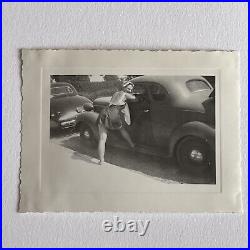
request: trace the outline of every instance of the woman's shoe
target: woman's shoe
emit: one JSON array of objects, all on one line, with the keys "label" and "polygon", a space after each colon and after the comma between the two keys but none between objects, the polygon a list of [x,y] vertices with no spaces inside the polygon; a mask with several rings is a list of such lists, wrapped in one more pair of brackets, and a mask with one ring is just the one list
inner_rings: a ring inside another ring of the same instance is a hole
[{"label": "woman's shoe", "polygon": [[101,165],[104,163],[104,160],[99,160],[98,164]]}]

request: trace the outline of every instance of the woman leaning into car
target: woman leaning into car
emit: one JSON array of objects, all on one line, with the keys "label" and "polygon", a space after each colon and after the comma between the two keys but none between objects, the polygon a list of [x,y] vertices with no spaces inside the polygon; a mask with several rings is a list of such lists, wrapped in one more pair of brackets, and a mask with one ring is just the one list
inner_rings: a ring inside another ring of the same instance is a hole
[{"label": "woman leaning into car", "polygon": [[130,137],[129,133],[126,131],[125,126],[131,124],[130,118],[130,114],[128,106],[126,102],[128,100],[134,100],[137,98],[131,93],[134,87],[133,83],[128,81],[122,84],[122,90],[114,93],[111,99],[108,107],[101,111],[97,121],[98,125],[99,133],[99,142],[98,147],[99,163],[100,165],[104,162],[105,148],[107,137],[108,130],[119,130],[123,138],[127,141],[131,148],[136,147]]}]

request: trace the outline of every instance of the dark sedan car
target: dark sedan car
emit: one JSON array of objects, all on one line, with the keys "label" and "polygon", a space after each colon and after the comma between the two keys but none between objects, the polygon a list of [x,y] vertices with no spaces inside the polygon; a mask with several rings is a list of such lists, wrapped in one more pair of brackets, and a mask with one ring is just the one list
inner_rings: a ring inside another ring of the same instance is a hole
[{"label": "dark sedan car", "polygon": [[50,94],[50,129],[59,128],[65,129],[68,128],[73,128],[77,127],[77,116],[83,112],[83,105],[88,105],[92,106],[92,101],[91,101],[85,97],[79,96],[75,89],[72,85],[68,83],[64,83],[60,82],[60,83],[51,83]]},{"label": "dark sedan car", "polygon": [[[135,101],[128,103],[130,109],[132,124],[127,129],[136,145],[136,150],[140,152],[164,156],[175,156],[180,166],[186,169],[196,170],[215,169],[215,99],[213,94],[214,90],[210,83],[204,77],[188,76],[143,76],[132,79],[134,86],[134,93],[137,97]],[[104,97],[94,100],[94,111],[90,112],[86,112],[79,117],[81,121],[80,131],[80,135],[83,140],[89,140],[93,142],[98,140],[98,133],[96,124],[96,120],[101,109],[109,103],[110,97]],[[111,145],[119,147],[127,147],[126,142],[120,138],[120,134],[114,131],[110,131],[108,141]]]}]

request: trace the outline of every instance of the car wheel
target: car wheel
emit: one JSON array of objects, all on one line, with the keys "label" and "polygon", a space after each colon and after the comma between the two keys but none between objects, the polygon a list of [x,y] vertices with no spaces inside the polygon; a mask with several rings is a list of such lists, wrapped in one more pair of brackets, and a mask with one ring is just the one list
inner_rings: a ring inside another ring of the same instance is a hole
[{"label": "car wheel", "polygon": [[93,145],[93,147],[96,143],[96,141],[94,137],[94,133],[93,132],[89,126],[85,124],[81,124],[79,128],[80,132],[80,136],[81,142],[91,145]]},{"label": "car wheel", "polygon": [[183,170],[185,170],[194,172],[199,173],[203,171],[209,170],[213,171],[215,168],[215,156],[214,158],[215,153],[214,152],[209,145],[204,139],[193,136],[188,136],[181,140],[178,144],[176,148],[176,158],[179,165]]}]

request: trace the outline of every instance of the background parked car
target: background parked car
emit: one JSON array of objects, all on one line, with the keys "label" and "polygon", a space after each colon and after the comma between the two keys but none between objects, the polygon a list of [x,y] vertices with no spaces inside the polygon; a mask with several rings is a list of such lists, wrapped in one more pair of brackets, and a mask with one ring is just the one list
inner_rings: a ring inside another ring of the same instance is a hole
[{"label": "background parked car", "polygon": [[[127,128],[130,134],[132,139],[136,144],[136,150],[140,152],[163,156],[175,156],[180,166],[186,169],[198,171],[208,169],[215,169],[215,114],[214,95],[211,95],[214,89],[210,83],[203,77],[198,76],[141,76],[131,80],[135,85],[134,91],[138,101],[128,103],[130,109],[132,124]],[[101,97],[94,100],[94,111],[81,114],[78,118],[80,124],[80,137],[85,141],[96,142],[98,139],[98,133],[96,124],[96,120],[100,111],[108,104],[111,97]],[[126,142],[120,138],[119,133],[113,131],[109,133],[108,143],[113,146],[122,147],[127,147]]]},{"label": "background parked car", "polygon": [[92,101],[85,97],[79,96],[76,90],[71,84],[63,82],[56,83],[51,83],[50,94],[50,129],[59,128],[65,129],[68,128],[77,128],[77,116],[84,111],[83,106],[85,104],[92,106]]}]

